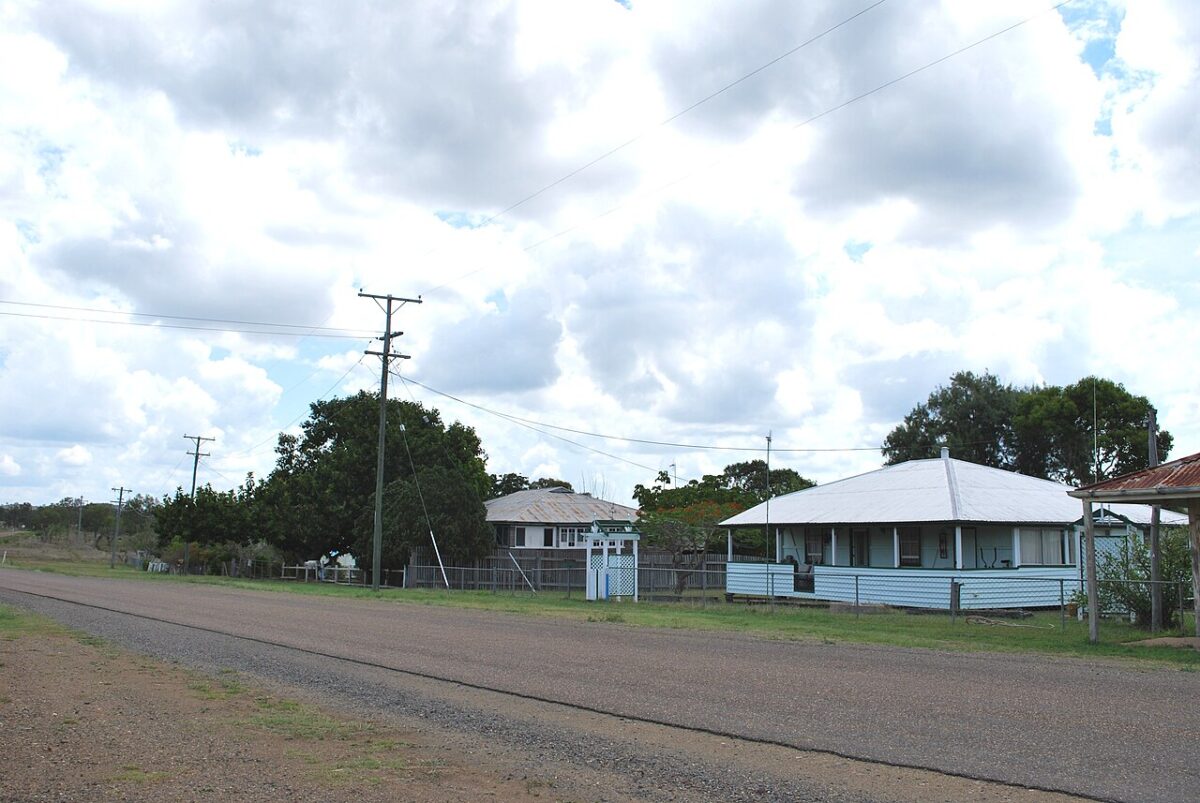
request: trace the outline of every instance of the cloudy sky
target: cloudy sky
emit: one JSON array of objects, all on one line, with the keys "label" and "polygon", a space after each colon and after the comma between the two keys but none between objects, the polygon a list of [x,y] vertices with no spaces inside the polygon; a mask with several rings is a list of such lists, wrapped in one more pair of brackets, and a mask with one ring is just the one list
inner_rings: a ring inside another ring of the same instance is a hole
[{"label": "cloudy sky", "polygon": [[[159,496],[191,481],[185,434],[213,436],[199,479],[222,489],[271,469],[277,432],[298,426],[313,399],[378,387],[378,360],[361,355],[383,314],[356,289],[425,299],[400,311],[404,374],[422,385],[391,385],[395,397],[420,399],[479,430],[493,471],[557,476],[618,501],[672,463],[683,480],[762,454],[628,443],[544,428],[543,424],[649,440],[762,450],[773,432],[774,460],[820,482],[879,466],[878,444],[903,415],[958,369],[990,370],[1011,383],[1068,383],[1095,372],[1153,400],[1181,455],[1200,450],[1200,325],[1200,5],[1191,0],[1078,0],[1052,11],[1051,2],[578,0],[371,3],[275,2],[0,2],[0,501],[106,500],[113,485]],[[255,329],[249,322],[287,324],[288,335],[182,328]]]}]

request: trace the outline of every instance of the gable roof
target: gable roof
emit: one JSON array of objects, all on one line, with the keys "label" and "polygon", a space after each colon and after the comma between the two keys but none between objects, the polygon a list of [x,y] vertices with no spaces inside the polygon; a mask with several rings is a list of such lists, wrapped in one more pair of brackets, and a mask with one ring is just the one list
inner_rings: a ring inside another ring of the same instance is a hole
[{"label": "gable roof", "polygon": [[[770,522],[781,524],[858,524],[924,522],[962,522],[1018,524],[1070,524],[1082,518],[1081,503],[1067,495],[1072,486],[943,456],[939,458],[909,461],[775,498],[769,501]],[[722,526],[765,525],[768,503],[763,503],[723,521]],[[1151,510],[1142,504],[1110,504],[1105,509],[1133,523],[1148,523]],[[1167,524],[1185,522],[1186,518],[1165,510],[1161,520]]]},{"label": "gable roof", "polygon": [[585,493],[575,493],[562,488],[524,490],[486,501],[487,521],[497,523],[566,524],[590,524],[596,520],[613,520],[634,521],[638,518],[636,509],[599,499]]}]

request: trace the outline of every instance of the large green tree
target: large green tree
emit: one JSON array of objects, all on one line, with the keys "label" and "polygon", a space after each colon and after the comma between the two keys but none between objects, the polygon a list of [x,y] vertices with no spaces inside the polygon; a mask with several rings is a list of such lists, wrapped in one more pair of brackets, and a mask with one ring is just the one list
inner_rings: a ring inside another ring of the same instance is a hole
[{"label": "large green tree", "polygon": [[[716,523],[768,499],[767,467],[765,460],[757,459],[728,465],[720,474],[707,475],[676,487],[666,471],[659,472],[654,483],[649,486],[638,484],[633,492],[644,519],[648,519],[648,543],[671,552],[675,563],[694,551],[696,538],[709,548],[715,547]],[[811,487],[816,484],[789,468],[771,468],[768,494],[773,497]],[[762,551],[762,532],[742,529],[735,532],[735,546],[740,551]]]},{"label": "large green tree", "polygon": [[216,491],[208,484],[198,487],[194,498],[178,488],[173,497],[165,497],[158,509],[157,530],[160,546],[175,540],[203,546],[222,544],[248,544],[261,538],[257,522],[256,497],[257,486],[252,474],[248,476],[242,487],[226,491]]},{"label": "large green tree", "polygon": [[1011,385],[1003,384],[994,375],[985,372],[981,376],[967,370],[952,375],[949,385],[936,387],[926,402],[917,405],[885,439],[882,451],[887,465],[936,456],[941,446],[948,446],[956,458],[1010,470],[1014,468],[1016,451],[1013,423],[1018,393]]},{"label": "large green tree", "polygon": [[[419,467],[416,476],[411,474],[394,480],[385,487],[381,562],[384,568],[396,569],[407,563],[413,549],[419,546],[432,547],[431,534],[435,538],[443,561],[450,565],[461,565],[485,554],[495,544],[493,531],[486,521],[486,510],[477,485],[469,475],[456,466],[434,465]],[[373,553],[373,512],[360,517],[353,549],[360,566],[369,567]]]},{"label": "large green tree", "polygon": [[[990,373],[958,372],[952,377],[949,385],[936,388],[925,402],[916,406],[886,438],[882,451],[887,464],[935,456],[941,446],[948,446],[956,458],[1076,485],[1115,476],[1147,466],[1148,456],[1146,424],[1151,405],[1146,397],[1132,394],[1117,382],[1090,376],[1070,385],[1018,388],[1002,383]],[[1168,431],[1158,432],[1159,459],[1165,458],[1174,440]]]},{"label": "large green tree", "polygon": [[[284,434],[278,439],[276,467],[259,492],[261,521],[272,542],[292,559],[306,559],[354,550],[361,566],[369,564],[370,550],[363,554],[359,540],[363,521],[372,522],[377,450],[379,394],[362,392],[353,396],[315,402],[299,436]],[[485,464],[485,456],[475,430],[460,423],[444,424],[438,411],[410,401],[388,400],[384,476],[388,489],[398,480],[411,480],[415,465],[420,483],[424,481],[424,473],[436,467],[455,471],[470,494],[457,499],[465,504],[487,497],[492,485]],[[450,494],[439,496],[440,504],[456,505],[456,497]],[[406,505],[414,501],[405,495]]]}]

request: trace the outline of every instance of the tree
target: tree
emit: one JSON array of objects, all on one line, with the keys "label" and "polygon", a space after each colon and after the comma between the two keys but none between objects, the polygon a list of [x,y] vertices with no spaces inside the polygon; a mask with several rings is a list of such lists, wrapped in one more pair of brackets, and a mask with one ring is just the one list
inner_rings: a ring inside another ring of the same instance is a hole
[{"label": "tree", "polygon": [[[1074,485],[1083,484],[1143,468],[1149,459],[1145,427],[1151,403],[1144,397],[1131,394],[1121,384],[1090,376],[1071,385],[1018,388],[1003,384],[988,372],[979,377],[970,372],[955,373],[949,386],[937,388],[925,403],[917,405],[887,437],[882,450],[887,465],[936,455],[939,446],[949,446],[956,458]],[[1159,457],[1165,458],[1174,439],[1167,431],[1158,432]]]},{"label": "tree", "polygon": [[887,465],[936,456],[941,446],[949,446],[955,456],[968,461],[1009,470],[1014,469],[1015,453],[1013,422],[1018,391],[1009,385],[1001,384],[997,377],[987,372],[977,375],[969,371],[962,371],[953,375],[949,385],[936,387],[925,403],[917,405],[885,439],[882,451]]},{"label": "tree", "polygon": [[176,541],[205,546],[233,544],[242,545],[256,541],[258,536],[254,506],[257,487],[253,474],[249,474],[241,487],[227,491],[216,491],[208,483],[197,488],[194,499],[177,488],[174,497],[165,497],[158,510],[157,523],[158,542],[161,546]]},{"label": "tree", "polygon": [[720,522],[745,508],[739,503],[702,500],[682,508],[658,510],[644,513],[639,519],[638,528],[645,537],[646,545],[669,553],[675,574],[675,593],[680,596],[686,588],[692,573],[701,570],[708,551],[714,544]]},{"label": "tree", "polygon": [[[1069,386],[1032,388],[1024,392],[1018,403],[1015,423],[1019,444],[1019,466],[1028,473],[1074,485],[1086,484],[1144,468],[1148,463],[1148,441],[1146,427],[1151,405],[1146,397],[1131,394],[1121,384],[1095,377],[1087,377]],[[1160,459],[1165,459],[1174,440],[1169,432],[1159,431],[1157,444]]]},{"label": "tree", "polygon": [[[364,515],[372,522],[378,430],[378,394],[361,392],[353,396],[312,403],[300,436],[280,434],[275,468],[260,491],[259,520],[270,541],[293,559],[306,559],[349,551],[356,547]],[[473,495],[462,499],[464,504],[486,497],[492,488],[492,478],[487,474],[481,444],[474,430],[459,423],[444,425],[437,410],[413,402],[388,400],[384,477],[387,484],[412,476],[414,465],[421,474],[435,466],[457,471]]]},{"label": "tree", "polygon": [[[1134,613],[1136,624],[1140,627],[1151,628],[1151,592],[1147,580],[1150,576],[1150,550],[1141,536],[1128,539],[1126,550],[1118,552],[1101,552],[1098,556],[1097,575],[1100,581],[1098,588],[1101,610],[1128,610]],[[1160,538],[1161,580],[1181,586],[1190,594],[1192,578],[1187,530],[1182,527],[1165,527]],[[1169,629],[1179,623],[1172,618],[1182,605],[1182,600],[1177,600],[1177,606],[1164,605],[1164,626]],[[1168,590],[1163,596],[1166,602],[1172,592]]]},{"label": "tree", "polygon": [[553,478],[540,478],[530,483],[529,489],[540,489],[563,488],[573,492],[573,487],[571,483],[564,480]]},{"label": "tree", "polygon": [[531,487],[528,478],[523,475],[515,473],[508,473],[501,475],[489,474],[491,487],[488,499],[505,496],[520,491],[527,490]]},{"label": "tree", "polygon": [[[634,493],[644,520],[647,514],[656,513],[698,526],[711,524],[711,532],[705,537],[710,542],[719,522],[767,499],[766,460],[758,459],[728,465],[721,474],[707,475],[675,488],[667,472],[660,470],[652,486],[636,485]],[[816,484],[789,468],[772,468],[769,494],[773,497],[811,487]],[[761,537],[755,532],[740,530],[735,532],[735,545],[740,550],[761,550]]]},{"label": "tree", "polygon": [[[382,567],[394,568],[404,565],[415,547],[429,545],[431,529],[436,539],[443,561],[452,565],[470,561],[487,552],[494,543],[493,533],[486,519],[486,511],[474,477],[456,467],[441,465],[419,468],[416,477],[411,474],[394,480],[384,488],[383,536],[381,557]],[[373,514],[363,514],[358,523],[354,554],[366,557],[372,554]],[[368,561],[360,559],[359,565],[369,566]]]}]

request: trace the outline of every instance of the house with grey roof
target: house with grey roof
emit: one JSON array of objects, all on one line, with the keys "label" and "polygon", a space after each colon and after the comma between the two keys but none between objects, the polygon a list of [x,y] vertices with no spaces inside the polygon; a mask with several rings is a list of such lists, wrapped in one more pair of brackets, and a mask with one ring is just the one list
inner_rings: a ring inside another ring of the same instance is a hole
[{"label": "house with grey roof", "polygon": [[[880,603],[916,607],[949,607],[952,594],[959,594],[958,607],[1039,607],[1059,604],[1061,595],[1073,592],[1082,584],[1079,559],[1082,518],[1079,503],[1067,495],[1071,486],[951,458],[946,448],[939,458],[909,461],[775,498],[721,522],[727,528],[754,527],[773,537],[773,563],[730,563],[726,589],[732,593]],[[1140,537],[1150,522],[1151,507],[1139,504],[1112,503],[1096,509],[1094,516],[1099,549],[1121,550],[1130,537]],[[1186,517],[1163,510],[1163,524],[1185,524]]]},{"label": "house with grey roof", "polygon": [[595,521],[634,522],[639,517],[636,509],[597,498],[587,493],[576,493],[566,488],[553,488],[524,490],[486,501],[487,521],[495,528],[497,545],[517,549],[584,549],[586,545],[584,537]]}]

